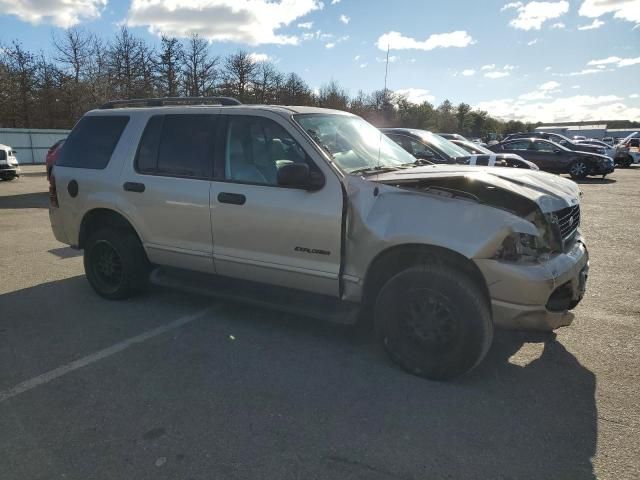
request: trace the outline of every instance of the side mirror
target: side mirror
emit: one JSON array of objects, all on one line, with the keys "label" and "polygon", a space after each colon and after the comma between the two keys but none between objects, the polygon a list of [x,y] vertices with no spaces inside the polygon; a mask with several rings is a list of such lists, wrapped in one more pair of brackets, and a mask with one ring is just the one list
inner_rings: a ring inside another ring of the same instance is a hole
[{"label": "side mirror", "polygon": [[286,164],[279,168],[277,174],[277,182],[279,186],[299,188],[313,191],[314,190],[318,190],[324,186],[324,177],[319,173],[311,172],[308,164],[304,163],[289,163],[291,164]]}]

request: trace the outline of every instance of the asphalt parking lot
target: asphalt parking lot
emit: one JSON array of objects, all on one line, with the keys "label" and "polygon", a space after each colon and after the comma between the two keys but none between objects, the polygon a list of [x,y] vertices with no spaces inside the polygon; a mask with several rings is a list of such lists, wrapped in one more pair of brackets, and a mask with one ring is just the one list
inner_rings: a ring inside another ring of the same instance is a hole
[{"label": "asphalt parking lot", "polygon": [[587,296],[577,309],[574,324],[550,336],[500,331],[485,362],[471,374],[453,383],[436,383],[413,377],[392,366],[367,332],[153,286],[143,298],[111,303],[96,296],[84,278],[80,254],[55,241],[49,227],[44,167],[25,167],[21,180],[0,183],[0,477],[4,479],[291,479],[582,478],[640,479],[640,256],[637,248],[640,231],[640,167],[617,171],[608,179],[583,182],[583,227],[592,259]]}]

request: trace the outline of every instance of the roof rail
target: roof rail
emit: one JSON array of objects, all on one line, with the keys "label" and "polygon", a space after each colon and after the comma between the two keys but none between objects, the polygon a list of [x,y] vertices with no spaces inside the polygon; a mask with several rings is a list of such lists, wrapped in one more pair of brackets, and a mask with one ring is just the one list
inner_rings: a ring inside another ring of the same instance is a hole
[{"label": "roof rail", "polygon": [[241,105],[242,103],[235,98],[222,96],[213,96],[209,97],[167,97],[140,99],[118,100],[109,101],[98,107],[101,109],[109,109],[126,107],[130,106],[151,107],[158,107],[168,105],[197,105],[212,104],[226,106]]}]

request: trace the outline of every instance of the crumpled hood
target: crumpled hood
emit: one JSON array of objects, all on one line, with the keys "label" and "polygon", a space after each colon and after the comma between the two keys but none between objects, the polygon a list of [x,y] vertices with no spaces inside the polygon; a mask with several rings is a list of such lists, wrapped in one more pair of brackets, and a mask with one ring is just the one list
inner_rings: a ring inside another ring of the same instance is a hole
[{"label": "crumpled hood", "polygon": [[459,165],[430,165],[389,172],[367,177],[370,180],[392,185],[407,186],[416,183],[448,178],[463,178],[470,182],[479,182],[488,186],[498,188],[533,201],[537,203],[543,213],[547,213],[575,205],[579,203],[580,189],[576,183],[566,178],[544,172],[524,169],[499,167],[486,167]]}]

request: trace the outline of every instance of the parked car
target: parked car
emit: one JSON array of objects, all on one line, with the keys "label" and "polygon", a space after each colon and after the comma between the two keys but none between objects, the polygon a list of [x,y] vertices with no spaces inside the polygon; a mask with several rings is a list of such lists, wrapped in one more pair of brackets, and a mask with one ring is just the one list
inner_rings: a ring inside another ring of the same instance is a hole
[{"label": "parked car", "polygon": [[605,150],[601,147],[597,146],[584,145],[580,145],[570,140],[566,137],[560,134],[544,132],[531,132],[527,133],[521,133],[511,134],[504,138],[503,142],[519,138],[540,138],[548,140],[563,146],[568,149],[575,151],[581,151],[595,153],[603,155],[605,154]]},{"label": "parked car", "polygon": [[640,163],[640,132],[634,132],[620,142],[617,146],[615,156],[615,163],[626,169],[631,165]]},{"label": "parked car", "polygon": [[616,149],[604,142],[596,139],[587,139],[585,140],[578,140],[576,143],[579,145],[589,145],[593,146],[600,147],[604,150],[604,155],[605,155],[613,159],[616,155]]},{"label": "parked car", "polygon": [[16,179],[21,175],[21,170],[14,150],[9,146],[0,144],[0,180],[9,181]]},{"label": "parked car", "polygon": [[573,141],[577,143],[583,140],[586,140],[587,138],[586,136],[576,135],[575,134],[572,138]]},{"label": "parked car", "polygon": [[589,258],[579,230],[580,208],[577,185],[567,179],[530,170],[416,164],[416,159],[364,120],[350,113],[311,107],[245,106],[230,98],[162,99],[112,102],[86,114],[71,131],[54,169],[50,214],[52,230],[59,241],[84,250],[85,273],[95,292],[108,299],[125,299],[143,290],[152,266],[172,267],[209,274],[198,285],[212,294],[252,300],[286,310],[327,315],[331,312],[352,321],[364,312],[371,316],[382,343],[393,360],[412,373],[434,379],[448,379],[474,369],[491,346],[494,325],[549,331],[572,322],[572,310],[584,296]]},{"label": "parked car", "polygon": [[441,133],[436,133],[436,135],[440,135],[439,136],[448,140],[456,139],[459,140],[467,140],[465,137],[459,134]]},{"label": "parked car", "polygon": [[536,166],[511,154],[498,154],[491,152],[484,154],[471,154],[466,150],[453,142],[458,140],[450,141],[428,131],[413,129],[390,128],[381,129],[384,133],[416,158],[434,163],[457,164],[479,166],[495,166],[529,168],[537,169]]},{"label": "parked car", "polygon": [[66,139],[61,139],[54,143],[49,149],[47,153],[45,162],[46,168],[47,180],[51,179],[50,178],[52,169],[60,153],[60,151]]},{"label": "parked car", "polygon": [[540,138],[520,138],[506,141],[490,147],[492,151],[500,153],[515,153],[530,161],[537,164],[541,170],[557,173],[569,173],[573,179],[582,179],[592,175],[602,175],[603,178],[614,171],[614,164],[612,159],[603,155],[588,152],[574,151],[556,143]]},{"label": "parked car", "polygon": [[614,147],[616,143],[613,137],[604,137],[601,141],[612,147]]},{"label": "parked car", "polygon": [[469,162],[470,165],[482,164],[484,163],[478,163],[478,156],[490,155],[488,165],[491,166],[504,166],[516,168],[524,168],[534,170],[539,170],[539,167],[534,163],[526,160],[516,154],[499,154],[499,155],[485,147],[469,141],[451,140],[451,142],[469,152],[472,156]]}]

